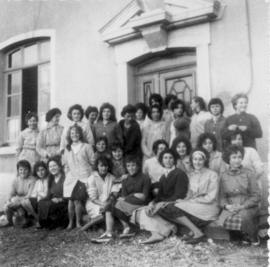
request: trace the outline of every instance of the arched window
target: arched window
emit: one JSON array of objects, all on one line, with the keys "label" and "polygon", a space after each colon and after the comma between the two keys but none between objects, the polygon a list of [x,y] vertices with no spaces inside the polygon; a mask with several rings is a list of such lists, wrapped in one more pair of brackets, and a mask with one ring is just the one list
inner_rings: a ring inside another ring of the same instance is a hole
[{"label": "arched window", "polygon": [[14,46],[5,52],[4,88],[5,102],[5,120],[6,126],[5,137],[5,141],[9,143],[14,143],[16,140],[20,131],[26,127],[24,119],[25,115],[30,111],[38,113],[41,122],[43,120],[45,112],[49,109],[50,99],[50,41],[47,37],[46,39],[40,39]]}]

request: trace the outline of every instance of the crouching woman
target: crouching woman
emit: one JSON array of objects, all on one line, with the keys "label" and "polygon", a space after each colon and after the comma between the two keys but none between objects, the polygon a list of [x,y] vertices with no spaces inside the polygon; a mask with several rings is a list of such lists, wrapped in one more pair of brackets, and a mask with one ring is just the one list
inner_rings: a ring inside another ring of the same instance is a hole
[{"label": "crouching woman", "polygon": [[248,169],[242,167],[242,162],[244,154],[243,148],[236,145],[231,145],[224,151],[223,156],[224,161],[229,164],[228,170],[221,175],[221,189],[220,204],[223,210],[219,218],[225,228],[229,230],[237,230],[242,232],[247,235],[244,241],[251,243],[253,245],[259,245],[259,240],[257,239],[258,221],[259,204],[260,200],[260,194],[256,179],[254,178],[255,174]]},{"label": "crouching woman", "polygon": [[166,149],[160,154],[159,159],[160,163],[165,169],[165,174],[162,175],[159,182],[158,191],[156,198],[152,201],[145,207],[136,211],[134,215],[135,221],[139,224],[141,229],[144,229],[151,232],[151,237],[145,241],[141,242],[144,244],[148,244],[160,241],[169,236],[173,232],[175,232],[176,228],[173,224],[166,220],[166,215],[164,218],[160,217],[160,214],[168,213],[168,207],[170,210],[170,203],[175,203],[176,200],[185,198],[187,193],[188,187],[188,178],[186,174],[181,170],[176,168],[176,157],[174,153],[171,149]]},{"label": "crouching woman", "polygon": [[189,188],[187,196],[185,199],[179,199],[176,204],[169,205],[165,211],[159,214],[165,218],[171,220],[179,225],[187,227],[190,231],[189,235],[186,242],[190,244],[195,244],[205,240],[205,236],[201,229],[203,227],[207,225],[211,220],[216,220],[219,213],[218,197],[219,189],[219,178],[216,172],[213,171],[208,168],[208,162],[209,158],[207,153],[205,150],[198,148],[191,153],[191,164],[192,170],[189,174]]}]

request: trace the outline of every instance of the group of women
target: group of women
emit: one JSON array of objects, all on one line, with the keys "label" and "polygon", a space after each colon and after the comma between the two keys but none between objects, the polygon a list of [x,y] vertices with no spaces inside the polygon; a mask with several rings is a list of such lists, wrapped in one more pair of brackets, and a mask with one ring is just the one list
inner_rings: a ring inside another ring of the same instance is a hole
[{"label": "group of women", "polygon": [[[151,94],[149,101],[149,107],[142,103],[134,105],[127,104],[121,111],[122,120],[117,123],[114,106],[106,102],[99,109],[91,106],[84,111],[81,105],[72,105],[67,114],[71,124],[64,128],[59,124],[61,112],[57,107],[49,110],[46,115],[47,127],[39,132],[37,115],[31,112],[26,115],[27,128],[21,132],[18,142],[17,176],[13,183],[10,196],[4,208],[9,225],[18,224],[18,220],[31,216],[35,221],[37,228],[62,226],[69,230],[76,228],[85,229],[102,220],[106,222],[106,231],[98,238],[91,241],[98,243],[109,242],[114,236],[114,223],[117,218],[123,227],[121,238],[134,236],[134,225],[151,232],[151,237],[142,243],[152,243],[162,240],[176,231],[177,225],[188,229],[187,234],[181,237],[189,244],[195,244],[206,239],[202,229],[212,221],[216,220],[227,229],[244,232],[243,241],[257,245],[257,218],[260,202],[260,176],[263,171],[263,165],[257,152],[255,139],[262,137],[262,130],[259,122],[255,116],[246,112],[249,97],[243,94],[238,94],[231,100],[236,113],[226,118],[223,115],[224,107],[220,98],[212,98],[207,106],[201,97],[193,97],[190,107],[173,95],[167,95],[164,101],[159,94]],[[84,114],[88,122],[83,121]]]}]

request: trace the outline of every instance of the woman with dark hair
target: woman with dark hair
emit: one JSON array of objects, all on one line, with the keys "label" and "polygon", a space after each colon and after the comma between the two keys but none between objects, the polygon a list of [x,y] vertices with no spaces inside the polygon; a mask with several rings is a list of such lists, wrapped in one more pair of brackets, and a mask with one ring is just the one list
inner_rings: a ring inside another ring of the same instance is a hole
[{"label": "woman with dark hair", "polygon": [[189,179],[189,187],[187,195],[185,199],[178,199],[175,204],[168,205],[168,212],[159,213],[161,216],[176,223],[187,227],[190,231],[189,236],[186,242],[190,244],[195,244],[205,240],[205,236],[200,228],[207,225],[211,221],[216,220],[219,213],[218,192],[219,194],[219,178],[216,172],[213,171],[208,168],[208,161],[209,157],[207,152],[201,148],[194,149],[191,154],[191,161],[192,171],[188,173]]},{"label": "woman with dark hair", "polygon": [[154,105],[159,105],[162,109],[163,105],[163,100],[161,95],[156,93],[154,93],[150,95],[149,100],[149,107],[150,107]]},{"label": "woman with dark hair", "polygon": [[135,114],[136,120],[139,125],[141,130],[143,129],[145,122],[146,116],[148,112],[148,110],[147,106],[143,103],[137,103],[135,106],[136,111]]},{"label": "woman with dark hair", "polygon": [[222,159],[222,153],[218,151],[217,150],[217,141],[215,135],[210,133],[204,133],[200,135],[198,139],[197,147],[205,149],[208,153],[210,158],[209,159],[209,168],[214,171],[219,175],[226,169],[226,165]]},{"label": "woman with dark hair", "polygon": [[164,100],[164,101],[163,120],[166,121],[168,123],[170,123],[173,119],[173,115],[172,106],[173,102],[177,100],[177,96],[172,94],[167,94]]},{"label": "woman with dark hair", "polygon": [[100,137],[103,136],[107,137],[109,147],[115,142],[119,142],[123,144],[122,132],[120,127],[117,122],[115,114],[115,110],[114,106],[109,103],[104,103],[100,108],[98,120],[94,125],[93,129],[93,133],[95,141]]},{"label": "woman with dark hair", "polygon": [[259,205],[260,199],[260,192],[253,173],[248,169],[242,167],[242,161],[244,154],[243,148],[236,145],[231,145],[223,152],[223,159],[229,166],[228,170],[221,175],[220,200],[220,206],[223,210],[219,218],[220,223],[222,223],[225,228],[229,230],[236,230],[241,231],[247,235],[244,240],[245,242],[249,242],[254,245],[259,245],[259,241],[257,237]]},{"label": "woman with dark hair", "polygon": [[38,136],[37,140],[36,149],[40,156],[43,161],[47,162],[48,158],[56,156],[61,154],[60,149],[61,137],[63,133],[64,127],[60,125],[59,124],[60,118],[62,113],[60,109],[56,108],[51,108],[46,114],[46,118],[47,126],[46,128],[41,130]]},{"label": "woman with dark hair", "polygon": [[84,205],[88,196],[87,195],[86,183],[89,176],[91,175],[94,163],[94,153],[91,145],[84,142],[83,139],[83,131],[80,126],[74,125],[69,128],[67,136],[67,146],[64,153],[63,160],[65,168],[66,178],[64,184],[64,197],[69,199],[68,206],[69,224],[67,228],[69,230],[73,228],[74,217],[76,217],[76,227],[79,228],[81,227],[81,223],[83,208]]},{"label": "woman with dark hair", "polygon": [[180,136],[180,137],[175,138],[172,144],[171,149],[174,151],[177,158],[177,162],[176,167],[182,170],[186,173],[189,173],[191,170],[190,158],[191,148],[191,144],[189,140],[187,138],[183,137]]},{"label": "woman with dark hair", "polygon": [[244,146],[256,148],[256,144],[255,139],[257,138],[261,138],[262,136],[262,131],[260,123],[257,118],[253,115],[246,112],[248,104],[248,99],[247,95],[243,94],[236,94],[232,99],[232,104],[234,109],[236,113],[235,114],[230,116],[226,119],[225,126],[224,134],[226,135],[227,134],[231,131],[239,130],[242,132],[243,138],[243,142]]},{"label": "woman with dark hair", "polygon": [[136,121],[135,120],[135,114],[136,110],[134,106],[129,104],[125,106],[124,106],[122,110],[121,115],[124,119],[119,122],[119,125],[122,131],[123,137],[123,145],[125,157],[126,156],[132,155],[137,157],[142,158],[141,145],[141,132],[140,127]]},{"label": "woman with dark hair", "polygon": [[18,160],[27,160],[31,165],[33,167],[36,161],[40,159],[39,153],[38,155],[36,148],[37,138],[39,133],[38,126],[38,115],[32,112],[28,112],[25,117],[25,121],[28,127],[21,132],[18,139],[17,146],[17,152]]},{"label": "woman with dark hair", "polygon": [[62,153],[63,153],[66,147],[67,143],[67,133],[69,128],[75,124],[81,127],[83,131],[83,135],[84,141],[85,142],[93,146],[94,144],[94,139],[92,131],[90,127],[84,122],[82,120],[84,116],[84,111],[81,105],[77,104],[75,104],[69,108],[67,115],[68,119],[71,121],[70,125],[65,128],[63,133],[62,136],[60,148]]},{"label": "woman with dark hair", "polygon": [[144,157],[144,161],[145,160],[153,156],[152,147],[154,142],[159,139],[166,139],[166,124],[165,122],[161,120],[162,116],[162,108],[158,105],[153,105],[150,107],[149,114],[149,121],[142,131],[142,141],[141,145]]},{"label": "woman with dark hair", "polygon": [[159,183],[158,192],[157,196],[145,207],[136,211],[134,215],[136,221],[140,226],[140,228],[151,232],[151,237],[142,243],[147,244],[157,242],[162,240],[166,237],[168,237],[171,233],[175,231],[175,226],[169,222],[161,218],[160,215],[161,213],[163,217],[164,212],[168,212],[168,208],[172,202],[175,202],[176,200],[185,198],[188,188],[188,178],[186,174],[181,170],[175,167],[176,162],[176,158],[174,152],[170,149],[166,149],[159,155],[159,161],[161,165],[165,168],[165,172],[160,179]]},{"label": "woman with dark hair", "polygon": [[102,218],[106,207],[108,198],[110,195],[115,177],[111,174],[112,164],[110,160],[106,157],[99,157],[95,163],[95,170],[90,176],[87,181],[87,190],[89,198],[86,203],[86,210],[89,217],[91,221],[97,221]]},{"label": "woman with dark hair", "polygon": [[31,166],[29,162],[25,160],[20,160],[17,164],[17,176],[14,180],[12,184],[12,187],[7,201],[4,206],[4,211],[7,217],[7,218],[9,225],[13,225],[13,220],[12,220],[14,215],[18,215],[25,216],[25,212],[22,205],[23,201],[29,198],[35,184],[35,179],[31,174]]},{"label": "woman with dark hair", "polygon": [[89,127],[90,127],[92,131],[93,129],[93,125],[96,123],[98,115],[98,111],[97,107],[93,106],[88,106],[86,110],[85,111],[85,116],[89,123]]},{"label": "woman with dark hair", "polygon": [[191,118],[190,130],[191,132],[191,143],[193,148],[195,148],[197,141],[198,138],[200,134],[204,133],[204,129],[206,121],[210,119],[211,119],[211,114],[207,111],[205,102],[203,98],[201,97],[196,96],[192,98],[191,105],[192,110],[193,114]]},{"label": "woman with dark hair", "polygon": [[222,100],[219,98],[213,98],[209,101],[208,108],[208,109],[212,116],[212,118],[206,121],[204,128],[205,133],[211,133],[215,135],[217,142],[217,150],[222,151],[223,147],[222,138],[222,133],[224,129],[226,120],[224,116],[223,117],[224,107]]},{"label": "woman with dark hair", "polygon": [[68,221],[67,212],[67,202],[63,195],[63,188],[65,177],[63,169],[61,164],[61,160],[59,156],[54,156],[56,157],[49,158],[48,163],[49,174],[48,187],[48,192],[47,197],[43,199],[38,202],[38,216],[41,227],[55,228],[59,226],[65,227]]}]

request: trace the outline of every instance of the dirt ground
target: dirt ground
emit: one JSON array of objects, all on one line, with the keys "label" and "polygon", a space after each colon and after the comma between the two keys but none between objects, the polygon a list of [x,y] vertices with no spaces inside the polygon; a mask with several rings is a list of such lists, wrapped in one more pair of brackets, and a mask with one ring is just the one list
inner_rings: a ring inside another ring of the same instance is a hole
[{"label": "dirt ground", "polygon": [[247,266],[268,266],[268,250],[265,242],[258,247],[243,246],[236,242],[218,241],[202,243],[194,246],[185,244],[177,237],[172,237],[160,243],[146,246],[138,243],[147,237],[147,233],[141,233],[133,239],[124,241],[117,239],[108,244],[99,245],[90,243],[90,239],[99,235],[98,231],[80,232],[74,230],[70,232],[63,230],[37,230],[33,227],[25,229],[18,229],[10,227],[0,229],[0,266],[36,266],[77,266],[114,266],[121,267],[138,266],[148,267],[193,266],[213,266],[217,267],[222,266],[238,267]]}]

